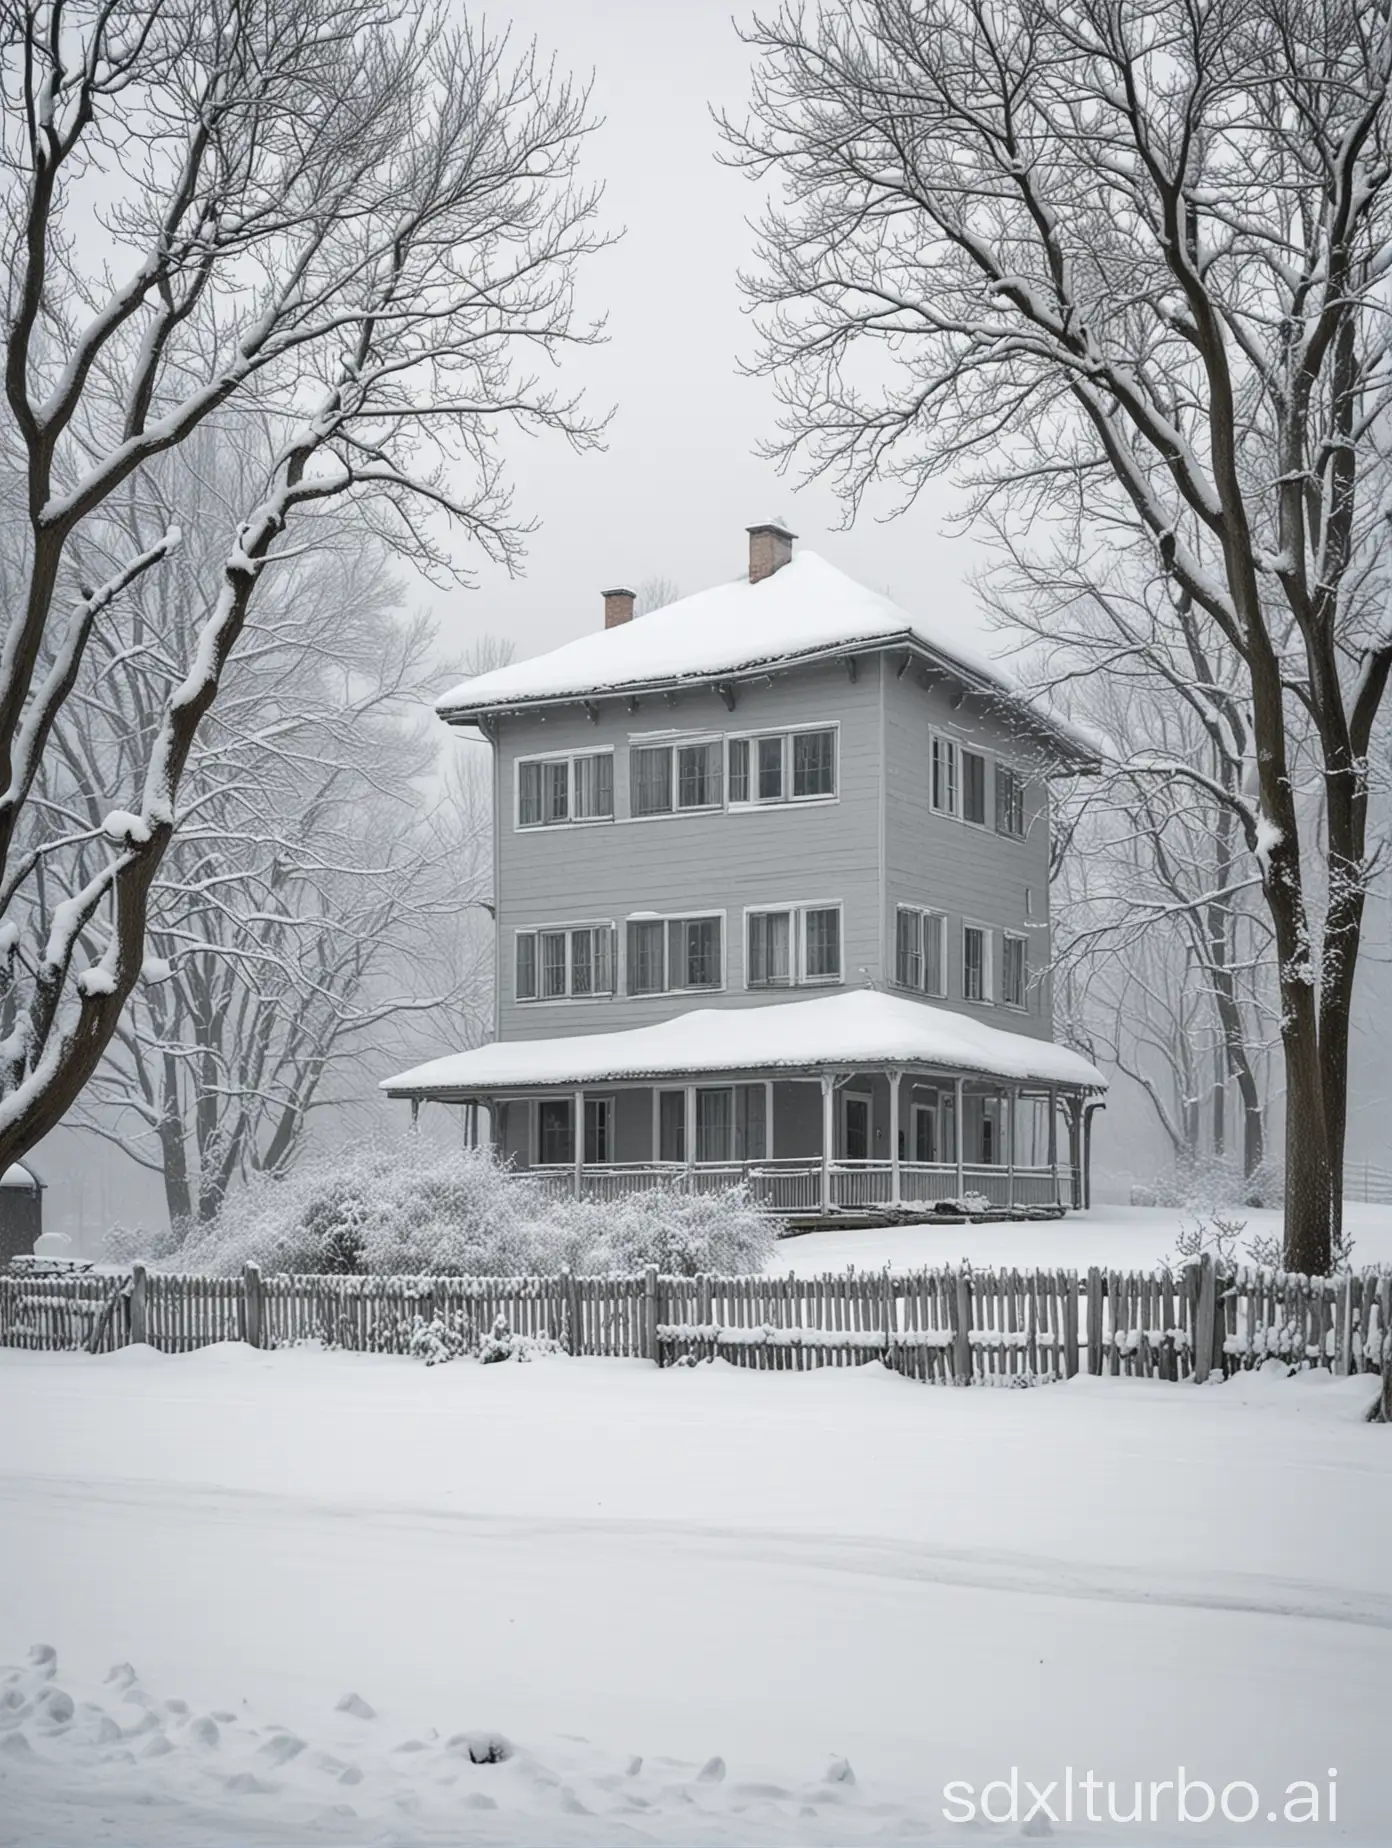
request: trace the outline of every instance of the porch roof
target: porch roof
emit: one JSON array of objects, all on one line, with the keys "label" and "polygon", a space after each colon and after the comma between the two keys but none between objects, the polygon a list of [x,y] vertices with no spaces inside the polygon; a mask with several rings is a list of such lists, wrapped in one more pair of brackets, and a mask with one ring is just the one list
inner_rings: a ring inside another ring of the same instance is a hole
[{"label": "porch roof", "polygon": [[391,1097],[465,1099],[520,1088],[683,1077],[693,1074],[854,1069],[872,1066],[926,1067],[945,1072],[1101,1090],[1107,1082],[1090,1062],[1068,1049],[920,1001],[871,990],[856,990],[817,998],[756,1006],[697,1009],[652,1025],[622,1031],[494,1043],[439,1058],[380,1082]]}]

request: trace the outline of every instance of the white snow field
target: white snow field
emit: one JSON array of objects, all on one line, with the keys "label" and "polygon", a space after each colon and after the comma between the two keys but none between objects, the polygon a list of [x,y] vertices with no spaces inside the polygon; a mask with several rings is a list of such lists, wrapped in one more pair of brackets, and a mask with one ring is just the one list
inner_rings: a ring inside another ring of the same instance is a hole
[{"label": "white snow field", "polygon": [[[767,1269],[776,1274],[818,1275],[852,1265],[857,1269],[909,1269],[971,1262],[975,1267],[1152,1269],[1164,1263],[1178,1264],[1175,1252],[1178,1231],[1214,1215],[1193,1210],[1107,1206],[1057,1220],[973,1225],[911,1225],[884,1229],[832,1231],[804,1234],[780,1241]],[[1353,1240],[1353,1267],[1392,1265],[1392,1206],[1350,1202],[1345,1205],[1345,1229]],[[1236,1206],[1221,1210],[1223,1219],[1246,1224],[1237,1244],[1262,1235],[1280,1241],[1280,1211]]]},{"label": "white snow field", "polygon": [[[1388,1841],[1387,1728],[1392,1666],[1392,1428],[1362,1422],[1373,1382],[1265,1373],[1206,1387],[1089,1379],[1029,1391],[927,1388],[873,1366],[806,1374],[554,1358],[489,1366],[225,1346],[178,1358],[135,1347],[104,1358],[0,1352],[0,1663],[0,1841],[178,1844],[426,1842],[636,1844],[952,1842],[1049,1834],[1064,1842]],[[1177,1820],[1172,1789],[1181,1765],[1199,1816],[1205,1782],[1254,1823]],[[1108,1824],[1108,1798],[1125,1815],[1143,1779],[1141,1822]],[[980,1798],[993,1820],[965,1820]]]}]

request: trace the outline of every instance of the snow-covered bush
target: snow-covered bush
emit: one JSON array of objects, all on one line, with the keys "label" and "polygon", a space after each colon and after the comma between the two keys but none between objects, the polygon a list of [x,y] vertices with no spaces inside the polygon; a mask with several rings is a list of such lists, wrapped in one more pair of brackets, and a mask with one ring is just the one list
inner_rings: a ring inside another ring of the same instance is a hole
[{"label": "snow-covered bush", "polygon": [[604,1202],[552,1197],[541,1181],[507,1171],[488,1151],[448,1150],[410,1133],[347,1146],[305,1161],[279,1180],[260,1176],[230,1199],[216,1219],[144,1245],[124,1234],[120,1258],[142,1257],[172,1271],[231,1276],[253,1261],[266,1273],[507,1276],[556,1274],[567,1267],[579,1274],[630,1274],[651,1265],[668,1274],[751,1273],[763,1268],[773,1250],[777,1224],[741,1187],[695,1196],[660,1187]]}]

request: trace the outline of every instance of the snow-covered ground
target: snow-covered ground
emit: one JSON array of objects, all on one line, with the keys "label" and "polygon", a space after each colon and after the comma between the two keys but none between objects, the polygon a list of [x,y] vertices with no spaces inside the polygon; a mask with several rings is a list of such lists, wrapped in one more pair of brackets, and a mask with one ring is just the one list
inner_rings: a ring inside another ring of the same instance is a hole
[{"label": "snow-covered ground", "polygon": [[[889,1264],[897,1269],[956,1263],[966,1259],[977,1266],[1149,1269],[1165,1262],[1175,1263],[1176,1238],[1181,1229],[1213,1216],[1179,1209],[1102,1206],[1055,1221],[949,1226],[908,1226],[889,1229],[812,1233],[780,1241],[769,1269],[774,1272],[814,1275],[846,1268],[877,1269]],[[1345,1207],[1345,1227],[1353,1239],[1353,1265],[1392,1265],[1392,1207],[1352,1203]],[[1223,1210],[1223,1219],[1246,1224],[1237,1244],[1259,1236],[1280,1240],[1281,1215],[1278,1211],[1235,1207]]]},{"label": "snow-covered ground", "polygon": [[[1102,1379],[1027,1391],[927,1389],[875,1367],[796,1374],[558,1359],[487,1367],[225,1346],[178,1359],[135,1348],[104,1358],[0,1353],[0,1656],[19,1672],[0,1692],[0,1841],[73,1843],[394,1842],[751,1844],[984,1839],[963,1813],[993,1778],[1046,1787],[1059,1841],[1392,1840],[1386,1804],[1387,1690],[1392,1681],[1392,1429],[1362,1423],[1370,1382],[1257,1375],[1204,1389]],[[1180,1766],[1258,1822],[1177,1823],[1172,1790],[1157,1791],[1155,1823],[1087,1825],[1087,1802],[1131,1806],[1133,1781],[1172,1783]],[[1297,1779],[1318,1791],[1321,1823],[1265,1822],[1283,1811]],[[494,1736],[512,1743],[503,1762],[477,1764]],[[1074,1821],[1063,1821],[1065,1767],[1073,1767]],[[1328,1823],[1329,1768],[1337,1770],[1338,1820]],[[984,1835],[1019,1836],[1020,1820],[987,1824]]]}]

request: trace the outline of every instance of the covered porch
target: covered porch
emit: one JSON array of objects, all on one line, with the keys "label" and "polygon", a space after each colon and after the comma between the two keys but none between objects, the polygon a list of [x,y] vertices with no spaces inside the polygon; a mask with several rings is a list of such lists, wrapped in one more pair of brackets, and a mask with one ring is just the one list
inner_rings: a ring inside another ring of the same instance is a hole
[{"label": "covered porch", "polygon": [[1090,1121],[1105,1086],[1094,1066],[1070,1050],[914,1000],[867,990],[759,1007],[696,1010],[647,1028],[490,1045],[440,1059],[384,1082],[387,1094],[409,1100],[414,1114],[427,1101],[463,1106],[466,1139],[489,1144],[516,1169],[574,1197],[610,1199],[657,1186],[703,1193],[743,1181],[771,1210],[795,1223],[919,1217],[941,1205],[956,1210],[1051,1214],[1088,1204]]}]

